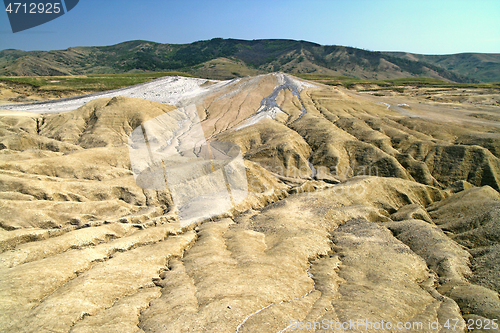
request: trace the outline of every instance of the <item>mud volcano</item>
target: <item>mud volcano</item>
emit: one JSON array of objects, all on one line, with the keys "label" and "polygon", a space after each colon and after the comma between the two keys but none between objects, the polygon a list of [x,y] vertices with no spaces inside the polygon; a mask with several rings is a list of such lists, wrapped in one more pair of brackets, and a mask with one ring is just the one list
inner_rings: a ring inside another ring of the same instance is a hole
[{"label": "mud volcano", "polygon": [[[496,121],[498,107],[457,103],[426,104],[410,97],[377,97],[305,81],[280,73],[223,81],[182,78],[165,78],[137,86],[101,94],[35,104],[3,106],[0,115],[0,332],[291,332],[302,328],[319,332],[466,332],[463,321],[476,332],[497,332],[500,315],[500,193],[500,123]],[[139,155],[130,154],[143,141]],[[355,329],[345,323],[357,322]]]}]

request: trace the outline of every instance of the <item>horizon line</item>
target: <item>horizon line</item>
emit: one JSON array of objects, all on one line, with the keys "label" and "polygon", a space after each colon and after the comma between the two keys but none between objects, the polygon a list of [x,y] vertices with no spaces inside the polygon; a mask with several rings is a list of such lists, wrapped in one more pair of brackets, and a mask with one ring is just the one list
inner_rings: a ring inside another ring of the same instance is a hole
[{"label": "horizon line", "polygon": [[431,56],[435,55],[440,56],[467,54],[477,54],[500,55],[500,52],[496,53],[489,52],[467,51],[452,53],[418,53],[401,50],[372,50],[354,46],[335,44],[321,44],[316,42],[305,40],[300,40],[285,38],[266,38],[250,39],[230,38],[214,37],[210,39],[202,39],[187,43],[165,43],[142,39],[135,39],[119,42],[114,44],[96,45],[88,45],[70,46],[66,48],[45,50],[39,49],[26,51],[21,49],[9,48],[0,50],[0,52],[12,50],[26,52],[41,52],[62,51],[74,48],[106,47],[110,46],[114,46],[126,43],[135,42],[145,42],[166,45],[187,45],[199,42],[204,42],[218,39],[225,40],[232,40],[249,42],[256,41],[275,40],[310,43],[320,46],[337,46],[342,47],[362,50],[370,52],[387,53],[406,53],[410,54]]}]

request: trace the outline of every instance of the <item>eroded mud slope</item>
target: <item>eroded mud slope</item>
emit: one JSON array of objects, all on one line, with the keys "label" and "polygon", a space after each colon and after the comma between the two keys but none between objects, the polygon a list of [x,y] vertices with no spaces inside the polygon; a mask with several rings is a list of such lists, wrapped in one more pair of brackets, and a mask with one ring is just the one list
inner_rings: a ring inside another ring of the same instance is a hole
[{"label": "eroded mud slope", "polygon": [[[498,128],[496,124],[452,123],[407,116],[381,103],[365,100],[334,88],[317,86],[279,74],[247,78],[205,89],[201,95],[193,93],[180,104],[194,103],[207,141],[235,142],[243,153],[249,192],[247,198],[230,210],[201,223],[181,227],[169,190],[141,189],[134,181],[126,142],[132,130],[147,121],[175,110],[175,106],[127,97],[110,97],[93,100],[77,110],[53,114],[0,114],[0,332],[293,332],[295,321],[339,323],[363,319],[371,322],[416,323],[413,331],[440,332],[466,332],[461,326],[446,328],[446,320],[469,320],[485,325],[500,317],[498,262],[500,257]],[[438,328],[429,328],[428,323],[438,320]],[[358,332],[378,331],[358,326]]]}]

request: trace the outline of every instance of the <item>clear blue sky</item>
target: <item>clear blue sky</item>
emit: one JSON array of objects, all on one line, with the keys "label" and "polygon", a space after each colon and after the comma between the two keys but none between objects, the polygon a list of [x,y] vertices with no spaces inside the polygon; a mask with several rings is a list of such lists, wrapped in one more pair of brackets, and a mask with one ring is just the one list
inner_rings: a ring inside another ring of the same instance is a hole
[{"label": "clear blue sky", "polygon": [[73,46],[90,46],[111,45],[125,41],[139,39],[165,43],[187,43],[216,37],[246,39],[282,38],[310,41],[325,45],[343,45],[379,51],[403,51],[426,54],[446,54],[468,52],[500,53],[500,0],[286,0],[202,0],[80,0],[79,4],[66,15],[40,26],[15,34],[11,31],[6,12],[0,13],[0,50],[11,48],[26,50],[46,50],[63,49]]}]

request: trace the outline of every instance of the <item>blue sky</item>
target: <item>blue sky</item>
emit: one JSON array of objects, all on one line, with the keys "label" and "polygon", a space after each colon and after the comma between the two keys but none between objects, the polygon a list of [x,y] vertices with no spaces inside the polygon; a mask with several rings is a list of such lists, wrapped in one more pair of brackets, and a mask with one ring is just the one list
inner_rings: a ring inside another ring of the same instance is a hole
[{"label": "blue sky", "polygon": [[90,46],[111,45],[125,41],[139,39],[165,43],[185,43],[217,37],[247,39],[281,38],[312,41],[324,45],[343,45],[378,51],[403,51],[426,54],[446,54],[468,52],[500,53],[500,0],[309,0],[305,1],[289,0],[233,0],[229,1],[217,0],[80,0],[79,4],[64,16],[32,29],[13,34],[9,25],[6,12],[0,13],[0,50],[11,48],[26,50],[46,50],[63,49],[73,46]]}]

